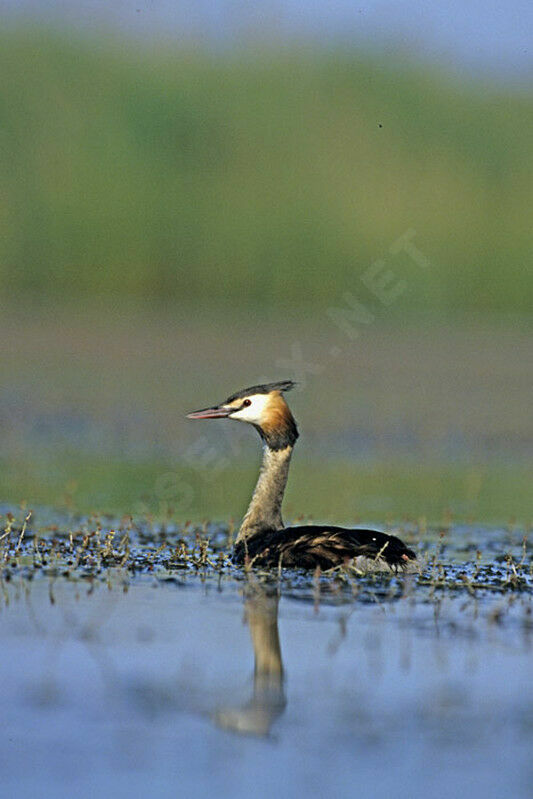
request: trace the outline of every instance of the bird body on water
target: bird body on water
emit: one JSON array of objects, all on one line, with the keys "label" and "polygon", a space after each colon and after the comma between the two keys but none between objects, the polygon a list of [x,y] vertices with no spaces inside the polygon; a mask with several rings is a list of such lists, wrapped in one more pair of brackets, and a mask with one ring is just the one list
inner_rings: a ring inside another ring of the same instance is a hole
[{"label": "bird body on water", "polygon": [[417,555],[396,536],[373,530],[322,525],[284,526],[281,510],[293,449],[299,434],[296,423],[283,394],[295,386],[291,380],[273,383],[253,386],[233,394],[224,403],[187,414],[190,419],[228,418],[249,423],[257,429],[263,441],[264,451],[260,474],[247,511],[244,517],[234,546],[233,559],[238,564],[247,563],[264,567],[283,566],[310,569],[318,567],[324,570],[352,562],[376,565],[381,568],[396,569],[414,567]]}]

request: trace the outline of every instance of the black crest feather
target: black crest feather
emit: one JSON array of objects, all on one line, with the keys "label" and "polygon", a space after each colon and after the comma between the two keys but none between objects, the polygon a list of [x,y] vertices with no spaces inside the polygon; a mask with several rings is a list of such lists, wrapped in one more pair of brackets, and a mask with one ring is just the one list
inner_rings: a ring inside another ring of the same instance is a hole
[{"label": "black crest feather", "polygon": [[272,383],[256,385],[239,391],[230,396],[226,401],[226,403],[230,403],[238,399],[257,394],[267,394],[276,391],[285,392],[293,389],[297,384],[291,380],[283,380],[285,381],[272,382]]}]

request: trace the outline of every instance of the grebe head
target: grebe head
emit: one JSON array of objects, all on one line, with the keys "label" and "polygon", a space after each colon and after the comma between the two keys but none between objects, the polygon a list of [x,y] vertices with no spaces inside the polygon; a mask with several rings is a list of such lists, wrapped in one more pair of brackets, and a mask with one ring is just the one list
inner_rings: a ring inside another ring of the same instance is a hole
[{"label": "grebe head", "polygon": [[273,449],[280,449],[294,444],[298,436],[296,424],[289,408],[282,394],[295,386],[294,381],[286,380],[272,383],[253,386],[235,393],[229,397],[221,404],[187,414],[188,419],[198,419],[228,418],[252,424],[256,428],[267,445]]}]

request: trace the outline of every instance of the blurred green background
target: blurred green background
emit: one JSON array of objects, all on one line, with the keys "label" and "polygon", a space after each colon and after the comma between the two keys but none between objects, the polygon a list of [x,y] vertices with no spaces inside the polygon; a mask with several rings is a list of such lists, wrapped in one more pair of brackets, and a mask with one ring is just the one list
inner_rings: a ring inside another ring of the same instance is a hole
[{"label": "blurred green background", "polygon": [[[183,420],[185,411],[214,402],[260,379],[296,378],[302,389],[292,400],[303,433],[288,495],[288,513],[344,520],[442,519],[448,515],[492,521],[530,521],[533,435],[530,406],[533,385],[531,307],[532,296],[533,94],[525,88],[498,87],[485,79],[465,79],[403,57],[341,47],[269,45],[218,50],[135,42],[125,37],[16,26],[0,33],[0,283],[3,301],[0,357],[1,501],[52,504],[74,509],[148,513],[180,520],[239,517],[255,478],[253,436],[225,425],[196,426]],[[416,247],[415,254],[399,244],[405,235]]]},{"label": "blurred green background", "polygon": [[295,303],[313,308],[338,300],[339,292],[407,230],[415,228],[418,245],[431,259],[431,269],[413,279],[401,313],[443,314],[476,313],[530,314],[533,277],[531,265],[533,186],[533,96],[479,84],[463,85],[434,69],[376,56],[307,48],[215,53],[145,48],[110,39],[16,32],[0,34],[1,163],[0,278],[7,291],[39,299],[130,299],[139,303],[234,305],[236,299],[264,310],[290,309]]}]

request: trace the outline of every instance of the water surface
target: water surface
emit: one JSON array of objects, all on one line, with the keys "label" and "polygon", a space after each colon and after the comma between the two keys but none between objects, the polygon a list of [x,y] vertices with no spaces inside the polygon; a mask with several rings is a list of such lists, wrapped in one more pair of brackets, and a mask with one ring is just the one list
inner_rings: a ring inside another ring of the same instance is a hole
[{"label": "water surface", "polygon": [[519,530],[458,528],[417,541],[425,566],[422,576],[307,575],[287,571],[282,577],[234,570],[225,559],[224,530],[212,530],[209,548],[192,532],[130,529],[128,547],[119,533],[106,544],[106,530],[91,534],[89,521],[70,541],[66,531],[27,531],[17,551],[20,534],[15,528],[4,550],[0,621],[2,705],[0,780],[5,796],[161,796],[319,796],[450,796],[466,790],[473,796],[528,796],[533,774],[532,600],[531,553]]}]

